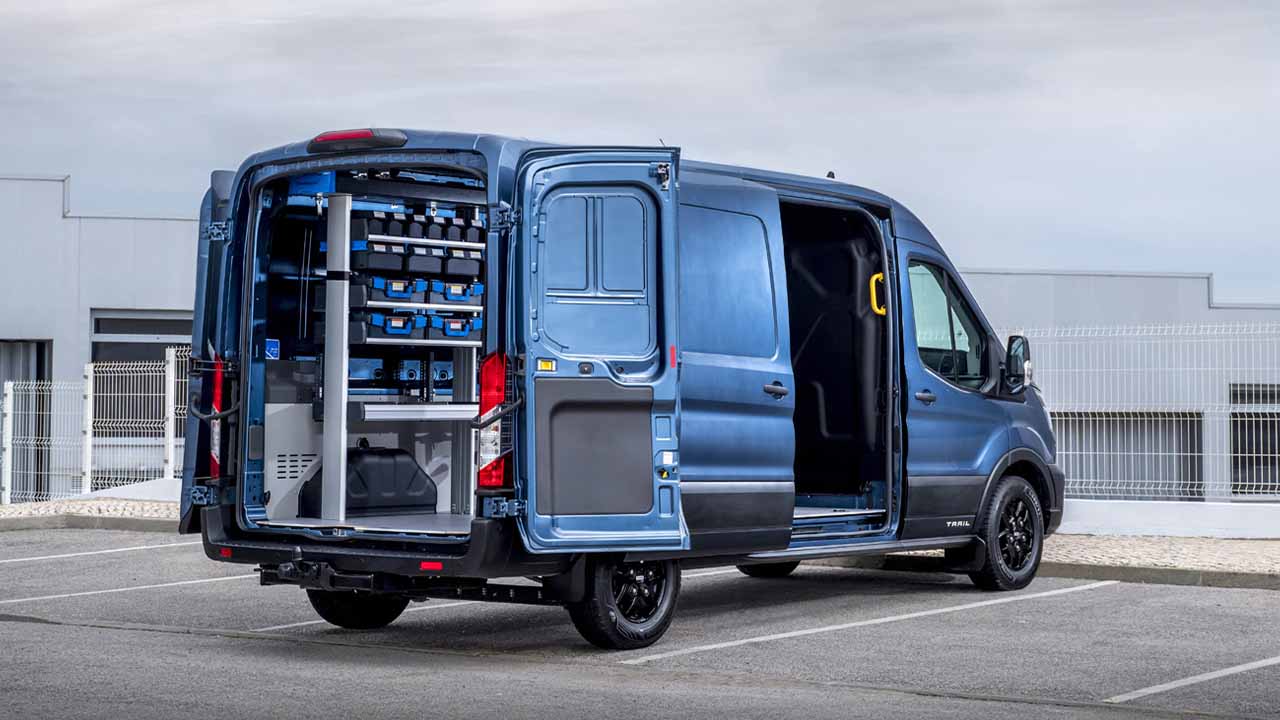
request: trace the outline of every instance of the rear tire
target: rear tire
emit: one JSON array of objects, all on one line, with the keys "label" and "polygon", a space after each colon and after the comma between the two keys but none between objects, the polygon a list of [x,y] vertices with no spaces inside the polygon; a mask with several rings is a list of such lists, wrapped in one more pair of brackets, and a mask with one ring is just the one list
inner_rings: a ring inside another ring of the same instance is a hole
[{"label": "rear tire", "polygon": [[322,619],[336,626],[348,629],[363,630],[379,629],[388,625],[400,616],[409,603],[408,597],[397,595],[365,593],[351,591],[330,591],[307,589],[307,595],[313,607]]},{"label": "rear tire", "polygon": [[566,608],[576,628],[586,640],[600,648],[614,650],[640,649],[651,645],[664,635],[673,619],[680,587],[680,569],[675,560],[623,563],[615,558],[604,557],[587,561],[586,595],[581,601],[566,603]]},{"label": "rear tire", "polygon": [[755,578],[782,578],[791,574],[799,565],[799,561],[784,562],[738,565],[737,569],[745,575]]},{"label": "rear tire", "polygon": [[986,546],[986,562],[981,570],[969,573],[969,577],[979,588],[990,591],[1006,591],[1024,588],[1034,579],[1041,560],[1044,535],[1044,518],[1040,499],[1028,481],[1013,475],[1002,478],[985,509],[979,533]]}]

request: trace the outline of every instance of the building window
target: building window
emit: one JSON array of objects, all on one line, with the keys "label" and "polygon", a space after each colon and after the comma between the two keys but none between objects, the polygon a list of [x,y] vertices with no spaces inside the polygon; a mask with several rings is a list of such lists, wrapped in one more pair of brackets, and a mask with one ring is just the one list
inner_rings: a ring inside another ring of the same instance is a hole
[{"label": "building window", "polygon": [[1270,412],[1232,412],[1230,420],[1231,450],[1231,491],[1234,496],[1280,496],[1280,413]]},{"label": "building window", "polygon": [[190,344],[192,333],[191,313],[180,311],[94,310],[92,314],[91,357],[92,362],[139,361],[162,362],[165,356],[165,349],[170,346]]}]

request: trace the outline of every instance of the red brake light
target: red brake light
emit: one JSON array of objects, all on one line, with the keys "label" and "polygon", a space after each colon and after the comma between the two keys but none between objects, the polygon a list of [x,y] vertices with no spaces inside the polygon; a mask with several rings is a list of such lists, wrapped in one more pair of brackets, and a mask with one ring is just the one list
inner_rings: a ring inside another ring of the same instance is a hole
[{"label": "red brake light", "polygon": [[228,547],[224,547],[219,549],[219,554],[221,558],[231,558],[233,554],[232,548]]},{"label": "red brake light", "polygon": [[440,571],[444,568],[442,562],[438,561],[422,561],[420,564],[420,571]]},{"label": "red brake light", "polygon": [[356,129],[333,131],[322,133],[316,136],[312,142],[317,143],[325,143],[346,140],[363,139],[374,138],[374,133],[372,129],[364,128],[366,129]]},{"label": "red brake light", "polygon": [[477,486],[483,488],[500,488],[508,486],[506,468],[508,455],[504,454],[479,469],[477,473]]},{"label": "red brake light", "polygon": [[408,138],[403,131],[392,129],[368,128],[329,131],[319,134],[308,143],[307,149],[308,153],[341,152],[362,149],[393,147],[400,147],[406,144]]},{"label": "red brake light", "polygon": [[485,357],[481,364],[480,381],[479,414],[482,418],[489,412],[503,403],[505,399],[506,369],[507,356],[503,353],[495,353]]}]

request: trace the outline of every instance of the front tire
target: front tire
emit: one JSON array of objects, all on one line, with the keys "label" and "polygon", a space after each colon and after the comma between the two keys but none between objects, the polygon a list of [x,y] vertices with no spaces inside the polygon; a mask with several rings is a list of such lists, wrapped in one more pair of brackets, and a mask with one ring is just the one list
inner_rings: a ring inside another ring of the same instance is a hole
[{"label": "front tire", "polygon": [[585,639],[600,648],[615,650],[639,649],[651,645],[664,635],[673,619],[680,586],[680,569],[674,560],[624,563],[615,558],[590,559],[587,566],[586,593],[583,600],[565,605],[576,628]]},{"label": "front tire", "polygon": [[336,626],[348,629],[363,630],[381,629],[400,617],[410,601],[406,596],[366,593],[350,591],[331,591],[308,589],[307,594],[313,607],[322,619]]},{"label": "front tire", "polygon": [[969,574],[970,579],[981,589],[992,591],[1006,591],[1024,588],[1034,579],[1040,563],[1043,550],[1044,518],[1040,499],[1028,481],[1018,476],[1006,476],[1001,480],[984,511],[980,534],[986,545],[986,562],[982,569]]},{"label": "front tire", "polygon": [[799,565],[798,561],[767,563],[738,565],[737,569],[745,575],[755,578],[782,578],[791,574]]}]

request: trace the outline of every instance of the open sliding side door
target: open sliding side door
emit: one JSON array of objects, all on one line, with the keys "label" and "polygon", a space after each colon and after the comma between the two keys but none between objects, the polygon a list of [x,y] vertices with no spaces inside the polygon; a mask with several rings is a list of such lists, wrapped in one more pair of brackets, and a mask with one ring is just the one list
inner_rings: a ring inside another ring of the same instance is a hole
[{"label": "open sliding side door", "polygon": [[525,408],[522,413],[519,469],[525,509],[521,528],[528,548],[533,552],[678,550],[689,547],[681,512],[678,471],[676,231],[678,150],[669,148],[562,148],[528,152],[517,175],[518,240],[513,258],[515,343],[524,359]]}]

